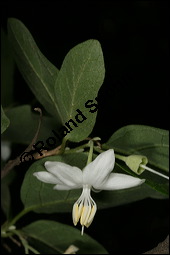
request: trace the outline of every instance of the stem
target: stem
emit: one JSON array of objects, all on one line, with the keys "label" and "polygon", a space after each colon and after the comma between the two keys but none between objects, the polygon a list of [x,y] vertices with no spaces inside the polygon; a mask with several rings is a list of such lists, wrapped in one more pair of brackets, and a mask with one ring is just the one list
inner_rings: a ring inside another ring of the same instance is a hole
[{"label": "stem", "polygon": [[75,148],[67,150],[65,150],[64,154],[65,152],[65,154],[74,153],[81,149],[83,149],[89,147],[89,146],[88,142],[87,144],[84,144]]},{"label": "stem", "polygon": [[163,177],[169,180],[169,177],[152,169],[142,164],[140,164],[141,167],[151,172]]},{"label": "stem", "polygon": [[24,210],[26,209],[22,210],[18,215],[16,215],[10,223],[10,225],[14,225],[17,221],[27,213],[31,210]]},{"label": "stem", "polygon": [[1,232],[1,236],[2,238],[6,238],[9,237],[9,238],[14,234],[12,232],[6,233],[4,231],[4,234],[2,230]]},{"label": "stem", "polygon": [[29,250],[30,250],[35,254],[40,254],[38,251],[28,244],[27,240],[22,236],[22,232],[21,232],[18,230],[13,230],[13,232],[12,230],[13,234],[17,235],[19,238],[21,242],[24,247],[25,251],[25,254],[29,254]]},{"label": "stem", "polygon": [[67,138],[64,137],[62,141],[60,152],[60,154],[63,154],[64,153],[65,145],[66,147]]},{"label": "stem", "polygon": [[89,142],[90,146],[90,148],[88,156],[87,165],[92,162],[93,150],[94,143],[91,139]]},{"label": "stem", "polygon": [[32,247],[32,246],[29,245],[27,246],[29,250],[33,252],[35,254],[40,254],[37,250]]},{"label": "stem", "polygon": [[101,149],[97,146],[94,146],[94,150],[99,153],[101,153],[105,151]]},{"label": "stem", "polygon": [[[14,225],[19,219],[32,210],[32,208],[27,208],[29,209],[24,209],[12,219],[9,223],[5,223],[4,230],[8,230],[10,226]],[[3,226],[2,229],[3,231]]]},{"label": "stem", "polygon": [[115,154],[115,158],[119,159],[125,162],[126,160],[126,156],[118,155],[120,154]]}]

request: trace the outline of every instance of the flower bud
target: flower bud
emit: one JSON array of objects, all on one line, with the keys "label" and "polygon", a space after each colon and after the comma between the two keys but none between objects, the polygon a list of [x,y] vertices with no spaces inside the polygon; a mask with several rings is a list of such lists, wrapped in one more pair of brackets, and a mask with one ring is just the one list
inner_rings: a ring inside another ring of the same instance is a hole
[{"label": "flower bud", "polygon": [[144,172],[145,169],[139,165],[143,164],[141,165],[146,165],[148,162],[148,160],[146,156],[140,155],[131,155],[127,157],[126,156],[125,161],[126,165],[134,172],[139,175]]}]

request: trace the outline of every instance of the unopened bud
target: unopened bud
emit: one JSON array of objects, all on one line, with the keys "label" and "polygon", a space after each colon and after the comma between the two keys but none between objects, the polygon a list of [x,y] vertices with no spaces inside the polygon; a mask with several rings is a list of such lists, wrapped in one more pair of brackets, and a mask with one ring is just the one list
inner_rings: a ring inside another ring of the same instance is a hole
[{"label": "unopened bud", "polygon": [[131,155],[127,157],[126,156],[125,162],[128,167],[134,172],[139,175],[145,171],[145,170],[142,166],[141,168],[141,164],[144,165],[146,165],[148,162],[148,160],[146,156],[140,155]]}]

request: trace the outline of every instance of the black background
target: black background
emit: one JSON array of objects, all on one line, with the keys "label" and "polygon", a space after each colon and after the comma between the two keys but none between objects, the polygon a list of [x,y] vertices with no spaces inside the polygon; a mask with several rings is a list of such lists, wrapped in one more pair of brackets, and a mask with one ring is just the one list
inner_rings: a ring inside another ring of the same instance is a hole
[{"label": "black background", "polygon": [[[7,17],[14,17],[20,19],[30,31],[43,54],[55,65],[60,68],[63,60],[68,51],[77,44],[89,39],[96,39],[100,41],[104,55],[106,72],[105,79],[98,96],[99,104],[99,109],[96,124],[92,135],[101,137],[104,143],[119,127],[131,124],[140,124],[152,126],[164,129],[168,129],[169,119],[168,107],[169,101],[169,43],[168,39],[169,29],[169,10],[168,1],[64,1],[14,2],[3,1],[1,4],[1,26],[6,29]],[[108,210],[98,211],[94,222],[87,232],[103,244],[110,253],[115,252],[120,254],[137,253],[141,253],[156,246],[158,242],[162,241],[168,233],[168,205],[167,201],[147,199],[132,204]],[[25,83],[18,70],[16,71],[15,78],[15,100],[22,104],[30,103],[34,97]],[[67,223],[71,224],[71,220]]]}]

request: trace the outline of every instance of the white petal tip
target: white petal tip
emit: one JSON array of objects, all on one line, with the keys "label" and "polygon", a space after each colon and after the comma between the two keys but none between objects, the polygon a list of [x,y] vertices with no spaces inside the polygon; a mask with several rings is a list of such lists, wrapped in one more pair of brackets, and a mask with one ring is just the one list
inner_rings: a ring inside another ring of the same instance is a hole
[{"label": "white petal tip", "polygon": [[142,184],[147,180],[145,179],[141,179],[140,182],[140,184]]},{"label": "white petal tip", "polygon": [[44,166],[45,166],[49,165],[50,161],[46,161],[44,164]]}]

